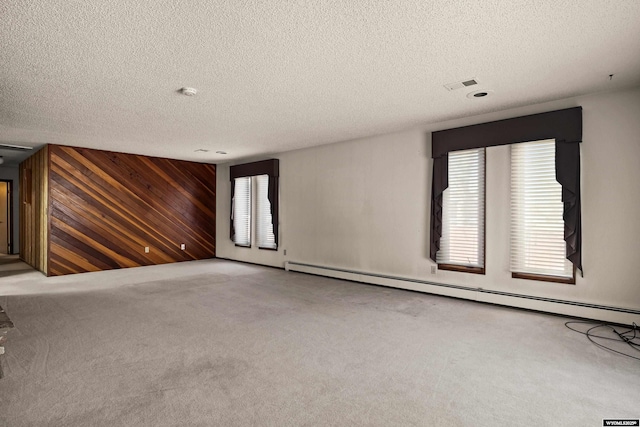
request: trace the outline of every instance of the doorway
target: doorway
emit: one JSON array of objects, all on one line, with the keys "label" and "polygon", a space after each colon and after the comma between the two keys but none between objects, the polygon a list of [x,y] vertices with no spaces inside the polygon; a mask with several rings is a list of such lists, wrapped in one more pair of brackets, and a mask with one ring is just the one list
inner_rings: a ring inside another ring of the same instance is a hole
[{"label": "doorway", "polygon": [[12,202],[12,186],[13,182],[10,180],[0,180],[0,254],[11,254],[13,251],[12,213],[13,215]]}]

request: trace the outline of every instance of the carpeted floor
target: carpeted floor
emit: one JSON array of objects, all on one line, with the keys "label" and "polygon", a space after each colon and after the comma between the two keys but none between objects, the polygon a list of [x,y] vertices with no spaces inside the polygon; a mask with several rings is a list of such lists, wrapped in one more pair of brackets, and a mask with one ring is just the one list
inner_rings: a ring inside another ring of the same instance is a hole
[{"label": "carpeted floor", "polygon": [[6,377],[0,381],[0,426],[338,426],[355,425],[378,426],[481,426],[524,425],[599,426],[605,417],[640,417],[640,363],[597,348],[583,336],[565,329],[565,318],[393,289],[376,287],[221,260],[214,260],[51,278],[27,271],[0,277],[0,302],[17,327],[9,335],[3,362]]}]

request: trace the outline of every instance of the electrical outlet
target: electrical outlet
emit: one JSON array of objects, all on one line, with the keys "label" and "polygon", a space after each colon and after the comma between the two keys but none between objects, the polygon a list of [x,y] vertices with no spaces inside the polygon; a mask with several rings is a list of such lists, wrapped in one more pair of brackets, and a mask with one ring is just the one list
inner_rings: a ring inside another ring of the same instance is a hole
[{"label": "electrical outlet", "polygon": [[437,271],[437,267],[435,266],[431,266],[431,274],[436,274]]},{"label": "electrical outlet", "polygon": [[147,245],[144,249],[145,253],[149,253],[150,251],[149,247]]},{"label": "electrical outlet", "polygon": [[180,245],[180,249],[184,251],[186,248],[186,243],[185,245],[184,243]]},{"label": "electrical outlet", "polygon": [[284,250],[284,256],[288,255],[287,254],[287,250],[285,248]]}]

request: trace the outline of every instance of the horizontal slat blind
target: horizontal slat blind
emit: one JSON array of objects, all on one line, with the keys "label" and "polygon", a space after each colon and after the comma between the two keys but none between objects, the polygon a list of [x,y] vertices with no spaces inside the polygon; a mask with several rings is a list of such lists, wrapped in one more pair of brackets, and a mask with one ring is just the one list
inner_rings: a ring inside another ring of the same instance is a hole
[{"label": "horizontal slat blind", "polygon": [[436,257],[438,264],[449,264],[473,267],[484,267],[484,223],[485,201],[485,148],[469,150],[449,152],[448,177],[448,187],[443,194],[443,223],[440,247]]},{"label": "horizontal slat blind", "polygon": [[565,277],[573,277],[573,266],[566,258],[566,253],[564,237],[563,204],[561,197],[562,189],[555,176],[555,139],[511,145],[511,272]]},{"label": "horizontal slat blind", "polygon": [[268,198],[269,175],[260,175],[256,176],[257,198],[256,204],[257,210],[256,234],[258,247],[261,248],[276,249],[277,247],[273,230],[272,216],[271,211],[271,204]]},{"label": "horizontal slat blind", "polygon": [[234,178],[234,194],[232,210],[234,230],[235,230],[234,243],[243,246],[250,246],[251,202],[251,177]]}]

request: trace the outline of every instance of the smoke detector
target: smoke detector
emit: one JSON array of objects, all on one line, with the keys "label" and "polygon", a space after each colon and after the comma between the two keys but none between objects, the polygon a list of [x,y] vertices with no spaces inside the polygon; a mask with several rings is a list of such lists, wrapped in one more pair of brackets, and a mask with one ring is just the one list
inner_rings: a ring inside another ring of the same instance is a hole
[{"label": "smoke detector", "polygon": [[184,87],[178,90],[182,94],[186,96],[193,96],[197,94],[197,89],[189,87]]},{"label": "smoke detector", "polygon": [[476,78],[472,78],[463,81],[451,83],[449,84],[445,84],[444,87],[450,91],[466,87],[474,86],[479,84],[478,80]]}]

